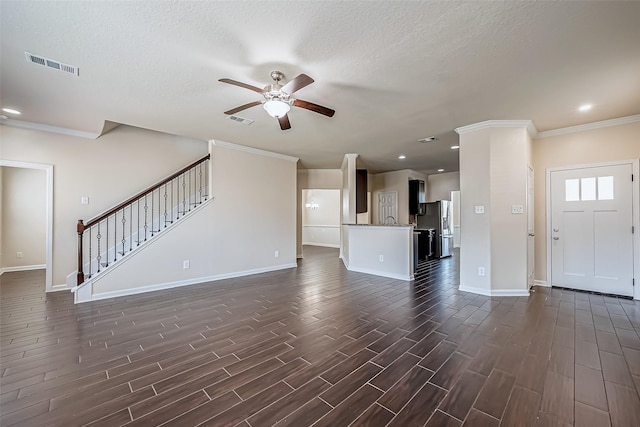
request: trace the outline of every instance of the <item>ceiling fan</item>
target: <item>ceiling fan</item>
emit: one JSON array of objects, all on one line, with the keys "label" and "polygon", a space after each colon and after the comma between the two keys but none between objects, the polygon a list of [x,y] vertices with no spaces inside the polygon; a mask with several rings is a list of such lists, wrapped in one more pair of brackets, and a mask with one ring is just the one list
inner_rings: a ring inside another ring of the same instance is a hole
[{"label": "ceiling fan", "polygon": [[271,116],[278,119],[280,126],[282,130],[290,129],[291,127],[287,114],[292,106],[303,108],[331,117],[335,114],[335,111],[326,107],[306,101],[292,98],[291,95],[300,89],[314,82],[313,79],[305,74],[301,74],[284,85],[280,84],[285,75],[279,71],[271,71],[271,77],[275,82],[268,85],[263,89],[244,83],[230,79],[224,78],[218,80],[221,82],[238,86],[260,93],[264,98],[264,100],[251,102],[224,112],[224,114],[231,115],[248,108],[262,104],[264,109]]}]

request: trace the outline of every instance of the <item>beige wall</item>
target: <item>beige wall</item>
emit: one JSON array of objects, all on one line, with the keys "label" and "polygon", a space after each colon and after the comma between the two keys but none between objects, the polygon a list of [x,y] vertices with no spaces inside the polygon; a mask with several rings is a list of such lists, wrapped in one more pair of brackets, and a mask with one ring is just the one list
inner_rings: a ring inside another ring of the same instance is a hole
[{"label": "beige wall", "polygon": [[[460,189],[461,193],[460,204],[461,209],[460,218],[461,231],[460,254],[460,285],[469,288],[482,289],[489,293],[491,289],[490,275],[491,255],[491,212],[488,208],[490,203],[490,129],[484,129],[477,132],[460,135],[460,148],[459,152],[460,172]],[[485,205],[485,213],[480,215],[473,212],[476,205]],[[487,275],[483,277],[477,276],[478,267],[485,267]]]},{"label": "beige wall", "polygon": [[[296,216],[296,162],[248,152],[238,149],[214,145],[212,155],[212,201],[164,235],[163,234],[148,247],[144,247],[130,262],[125,262],[98,280],[94,286],[94,294],[108,294],[123,290],[189,282],[201,282],[226,277],[295,266],[296,256],[295,232]],[[188,259],[191,267],[185,270],[182,263]]]},{"label": "beige wall", "polygon": [[[497,295],[501,293],[525,293],[527,289],[527,218],[525,214],[511,214],[511,206],[515,204],[526,206],[526,184],[529,152],[531,140],[526,127],[491,127],[460,134],[461,234],[461,288]],[[484,206],[485,214],[475,214],[475,206]],[[485,268],[485,276],[480,276],[477,271],[481,267]]]},{"label": "beige wall", "polygon": [[302,258],[302,207],[303,203],[302,192],[303,189],[332,189],[341,190],[342,186],[342,171],[339,169],[301,169],[297,171],[297,182],[296,225],[297,256]]},{"label": "beige wall", "polygon": [[546,199],[546,172],[548,168],[556,168],[569,166],[640,158],[640,122],[633,123],[538,139],[533,141],[533,164],[535,171],[535,234],[536,280],[547,281],[547,235],[546,214],[547,210]]},{"label": "beige wall", "polygon": [[[53,250],[53,285],[64,285],[68,274],[76,270],[77,252],[76,224],[78,219],[89,219],[158,181],[208,153],[208,142],[125,126],[121,126],[95,140],[0,125],[0,157],[5,160],[50,164],[54,165]],[[80,199],[83,195],[90,197],[90,205],[80,205]]]},{"label": "beige wall", "polygon": [[456,191],[460,190],[460,172],[451,172],[449,173],[445,173],[429,175],[426,182],[427,188],[427,201],[451,200],[451,191]]},{"label": "beige wall", "polygon": [[[2,259],[0,267],[4,269],[9,268],[33,266],[43,266],[46,262],[46,172],[42,170],[12,167],[1,167],[3,177],[2,182],[2,208],[1,212],[2,244]],[[22,258],[17,258],[17,252],[22,252]]]}]

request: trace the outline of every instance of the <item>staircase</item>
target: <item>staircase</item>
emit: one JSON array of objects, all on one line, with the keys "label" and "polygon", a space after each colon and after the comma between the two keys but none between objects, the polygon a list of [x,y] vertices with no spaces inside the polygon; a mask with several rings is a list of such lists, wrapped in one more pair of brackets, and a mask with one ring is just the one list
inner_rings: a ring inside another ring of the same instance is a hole
[{"label": "staircase", "polygon": [[209,172],[210,154],[209,154],[85,223],[82,219],[77,223],[78,245],[78,264],[76,276],[76,286],[71,290],[75,292],[84,285],[135,252],[139,248],[183,219],[209,198]]}]

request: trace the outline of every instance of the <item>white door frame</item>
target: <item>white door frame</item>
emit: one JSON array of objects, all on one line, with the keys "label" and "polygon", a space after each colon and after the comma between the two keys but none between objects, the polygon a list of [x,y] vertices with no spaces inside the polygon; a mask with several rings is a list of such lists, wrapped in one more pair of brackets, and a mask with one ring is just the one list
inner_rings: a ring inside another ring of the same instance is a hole
[{"label": "white door frame", "polygon": [[634,271],[633,276],[635,281],[634,294],[634,300],[640,300],[640,196],[640,160],[636,159],[618,161],[576,165],[553,168],[547,168],[546,173],[546,236],[547,240],[546,244],[547,256],[547,282],[548,286],[552,286],[552,260],[551,245],[552,241],[551,208],[551,173],[558,171],[566,171],[585,168],[600,167],[622,165],[632,165],[634,179],[632,183],[632,217],[634,229],[633,239],[634,261]]},{"label": "white door frame", "polygon": [[45,198],[46,210],[45,214],[46,220],[46,241],[45,245],[46,251],[46,261],[45,288],[46,292],[68,289],[66,285],[53,286],[52,275],[52,257],[53,235],[53,165],[47,164],[32,163],[6,160],[0,160],[0,166],[44,170],[46,175],[46,185]]}]

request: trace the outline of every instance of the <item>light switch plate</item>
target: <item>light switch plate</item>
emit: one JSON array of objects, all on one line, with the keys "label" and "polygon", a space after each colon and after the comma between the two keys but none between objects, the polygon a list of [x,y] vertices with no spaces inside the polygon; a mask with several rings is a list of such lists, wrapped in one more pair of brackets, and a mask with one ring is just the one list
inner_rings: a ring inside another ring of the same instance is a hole
[{"label": "light switch plate", "polygon": [[89,197],[85,196],[82,196],[81,199],[81,204],[84,205],[88,205],[89,203]]},{"label": "light switch plate", "polygon": [[482,205],[476,205],[475,208],[475,213],[478,214],[484,214],[484,206]]},{"label": "light switch plate", "polygon": [[524,213],[524,209],[523,205],[512,205],[511,209],[511,213],[514,214],[522,214]]}]

